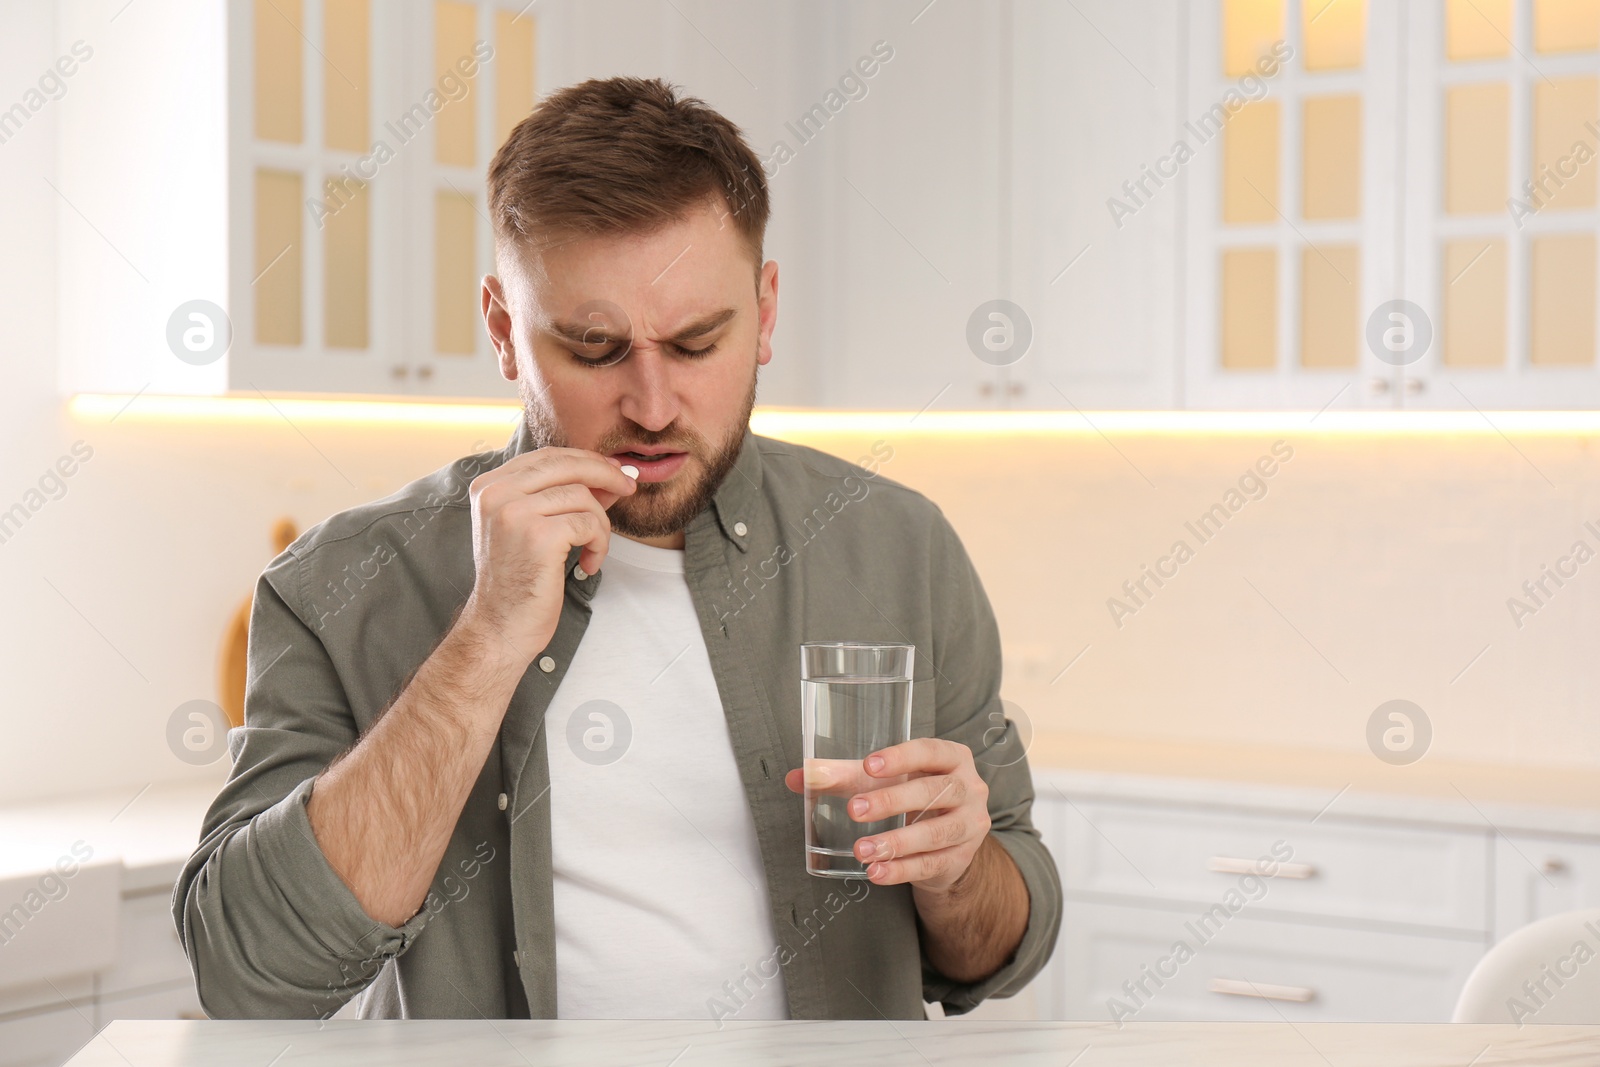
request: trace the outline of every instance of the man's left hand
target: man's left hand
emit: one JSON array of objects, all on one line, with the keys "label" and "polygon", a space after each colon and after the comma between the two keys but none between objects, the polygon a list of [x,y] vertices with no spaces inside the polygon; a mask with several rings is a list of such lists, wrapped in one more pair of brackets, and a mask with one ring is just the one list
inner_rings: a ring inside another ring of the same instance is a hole
[{"label": "man's left hand", "polygon": [[[990,830],[987,784],[977,772],[968,746],[941,738],[918,738],[871,753],[862,763],[863,774],[840,777],[834,769],[839,761],[827,761],[812,771],[811,790],[850,796],[848,811],[856,822],[870,822],[906,814],[905,827],[861,838],[855,845],[854,855],[867,865],[868,878],[876,885],[910,883],[916,891],[945,894],[967,871]],[[795,793],[805,792],[805,772],[797,768],[787,773],[785,783]],[[890,783],[877,786],[875,781],[888,779]]]}]

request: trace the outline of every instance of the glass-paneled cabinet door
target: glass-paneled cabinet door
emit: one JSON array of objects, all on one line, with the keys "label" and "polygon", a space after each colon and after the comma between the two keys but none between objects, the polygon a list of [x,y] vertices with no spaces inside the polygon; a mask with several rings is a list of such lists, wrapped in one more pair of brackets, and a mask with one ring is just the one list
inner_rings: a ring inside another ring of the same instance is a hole
[{"label": "glass-paneled cabinet door", "polygon": [[1397,185],[1400,66],[1400,4],[1339,0],[1210,0],[1188,6],[1188,87],[1170,164],[1187,178],[1184,262],[1184,407],[1215,409],[1287,408],[1316,410],[1393,405],[1392,367],[1374,356],[1366,339],[1369,317],[1398,290]]},{"label": "glass-paneled cabinet door", "polygon": [[495,270],[486,178],[491,160],[516,124],[530,113],[536,97],[537,10],[526,3],[468,2],[464,0],[408,0],[400,109],[388,130],[406,154],[405,176],[408,211],[400,226],[404,250],[403,306],[396,310],[406,336],[389,370],[396,390],[443,396],[515,396],[515,386],[502,377],[479,310],[481,277]]},{"label": "glass-paneled cabinet door", "polygon": [[515,393],[500,375],[479,312],[479,279],[494,268],[484,183],[489,159],[535,101],[535,15],[523,5],[407,0],[230,0],[230,309],[234,338],[231,390],[492,397]]},{"label": "glass-paneled cabinet door", "polygon": [[1498,410],[1600,407],[1600,370],[1596,363],[1600,147],[1600,0],[1412,0],[1407,15],[1405,262],[1408,289],[1431,320],[1433,344],[1403,371],[1406,404],[1419,407]]},{"label": "glass-paneled cabinet door", "polygon": [[404,214],[402,182],[380,151],[379,118],[395,106],[390,91],[403,26],[396,7],[367,0],[232,0],[229,9],[229,92],[230,312],[234,338],[229,386],[233,392],[278,391],[360,393],[385,391],[386,356],[398,348],[402,335],[392,314],[401,254],[397,222]]}]

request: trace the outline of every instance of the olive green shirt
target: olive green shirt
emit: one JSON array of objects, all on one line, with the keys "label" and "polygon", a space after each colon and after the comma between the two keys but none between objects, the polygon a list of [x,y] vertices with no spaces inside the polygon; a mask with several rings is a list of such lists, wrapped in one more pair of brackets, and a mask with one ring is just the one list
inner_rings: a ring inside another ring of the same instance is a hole
[{"label": "olive green shirt", "polygon": [[[880,441],[860,464],[746,431],[736,465],[685,532],[685,571],[756,830],[776,939],[766,977],[781,965],[790,1017],[798,1019],[923,1019],[925,999],[953,1015],[1022,989],[1046,963],[1057,938],[1063,901],[1057,869],[1031,821],[1032,782],[1017,727],[1003,716],[999,630],[976,572],[946,517],[926,497],[878,473],[894,452]],[[317,775],[372,727],[448,631],[475,583],[469,483],[532,446],[525,423],[503,449],[462,458],[378,501],[340,512],[308,530],[268,565],[258,580],[250,619],[245,725],[229,733],[232,773],[206,815],[200,841],[175,886],[172,911],[206,1011],[214,1017],[324,1017],[363,991],[361,1017],[557,1018],[557,1003],[546,709],[582,639],[602,573],[578,579],[569,556],[564,601],[554,638],[518,683],[492,750],[465,804],[423,908],[399,927],[371,919],[319,849],[305,809]],[[969,746],[988,785],[992,833],[1020,868],[1031,900],[1025,936],[1001,971],[977,983],[951,981],[933,969],[922,946],[911,887],[810,876],[804,863],[803,799],[785,786],[784,774],[802,763],[798,644],[831,639],[915,644],[911,735],[947,738]],[[725,990],[705,990],[708,1019],[728,1000]],[[735,982],[761,981],[759,963]]]}]

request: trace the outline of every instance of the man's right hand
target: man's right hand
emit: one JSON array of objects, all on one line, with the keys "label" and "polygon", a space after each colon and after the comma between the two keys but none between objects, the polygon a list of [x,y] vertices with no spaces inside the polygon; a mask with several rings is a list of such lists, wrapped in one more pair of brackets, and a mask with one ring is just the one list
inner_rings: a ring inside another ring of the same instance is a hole
[{"label": "man's right hand", "polygon": [[587,573],[597,573],[607,554],[612,530],[606,508],[636,490],[637,482],[620,470],[622,462],[592,451],[559,447],[546,447],[517,455],[496,469],[479,474],[470,485],[475,573],[474,586],[457,624],[472,627],[491,646],[513,657],[518,668],[525,669],[553,638],[563,601],[566,560],[572,546],[584,546],[577,563]]}]

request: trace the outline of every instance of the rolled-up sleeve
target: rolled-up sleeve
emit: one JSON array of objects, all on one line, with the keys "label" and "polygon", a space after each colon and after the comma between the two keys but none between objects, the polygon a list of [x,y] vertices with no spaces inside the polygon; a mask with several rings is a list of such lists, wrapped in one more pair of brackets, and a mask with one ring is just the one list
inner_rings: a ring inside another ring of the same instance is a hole
[{"label": "rolled-up sleeve", "polygon": [[324,854],[315,837],[306,810],[316,776],[358,739],[356,723],[336,670],[316,631],[292,609],[301,563],[290,550],[275,559],[257,581],[249,628],[245,725],[229,733],[232,772],[206,815],[200,840],[173,890],[173,915],[206,1014],[220,1018],[314,1018],[329,1015],[368,985],[387,961],[406,950],[429,918],[426,908],[399,928],[369,918]]},{"label": "rolled-up sleeve", "polygon": [[1025,750],[1026,741],[1006,712],[1000,696],[1002,665],[998,625],[980,580],[956,534],[940,512],[932,526],[931,569],[937,577],[933,602],[938,736],[965,744],[973,750],[976,769],[988,786],[991,833],[1014,860],[1029,892],[1029,915],[1025,931],[1011,958],[995,973],[977,982],[954,982],[935,970],[923,949],[923,1000],[941,1003],[946,1015],[965,1014],[989,997],[1009,997],[1024,989],[1043,968],[1055,947],[1062,917],[1062,891],[1057,865],[1032,823],[1033,785]]}]

